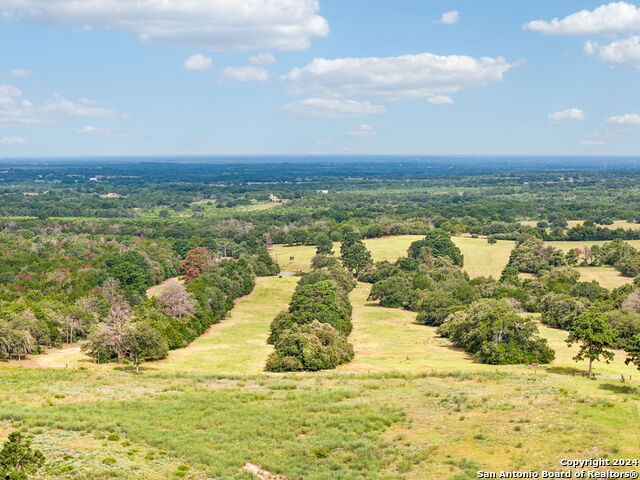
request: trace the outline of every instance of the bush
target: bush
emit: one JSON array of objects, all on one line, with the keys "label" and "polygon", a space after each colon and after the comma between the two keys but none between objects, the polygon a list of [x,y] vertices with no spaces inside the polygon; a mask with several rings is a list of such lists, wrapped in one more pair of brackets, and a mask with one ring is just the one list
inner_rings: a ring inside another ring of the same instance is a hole
[{"label": "bush", "polygon": [[345,336],[341,334],[328,324],[316,321],[307,325],[294,325],[282,333],[275,344],[276,351],[267,359],[266,370],[274,372],[295,371],[315,371],[334,368],[339,365],[350,362],[354,355],[353,347],[349,344]]},{"label": "bush", "polygon": [[444,230],[436,228],[428,232],[424,239],[412,243],[408,251],[408,256],[415,259],[419,258],[423,251],[427,251],[432,257],[449,257],[454,264],[458,266],[463,266],[463,256],[460,250],[452,241],[448,232]]},{"label": "bush", "polygon": [[565,294],[550,293],[541,299],[539,308],[542,313],[541,322],[555,328],[559,328],[569,330],[575,319],[585,308],[588,303],[586,300],[579,300]]},{"label": "bush", "polygon": [[537,274],[545,270],[551,270],[556,267],[563,266],[566,264],[565,255],[559,250],[551,246],[545,245],[542,239],[530,236],[519,240],[512,252],[507,267],[512,267],[520,272]]},{"label": "bush", "polygon": [[369,301],[379,301],[380,305],[384,307],[395,308],[405,307],[411,304],[414,295],[412,282],[404,276],[395,276],[380,281],[374,284],[368,298]]},{"label": "bush", "polygon": [[473,303],[466,311],[461,311],[451,315],[438,330],[438,332],[477,357],[482,363],[493,364],[508,364],[549,363],[554,359],[555,353],[547,344],[546,340],[537,336],[538,330],[534,322],[517,314],[514,309],[503,300],[481,300]]}]

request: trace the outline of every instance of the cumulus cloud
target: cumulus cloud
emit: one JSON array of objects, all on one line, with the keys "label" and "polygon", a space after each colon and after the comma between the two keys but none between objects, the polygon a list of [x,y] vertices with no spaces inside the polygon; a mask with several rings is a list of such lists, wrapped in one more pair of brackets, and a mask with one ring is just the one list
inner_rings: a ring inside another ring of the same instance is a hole
[{"label": "cumulus cloud", "polygon": [[28,70],[22,69],[11,69],[8,75],[11,77],[15,78],[19,78],[26,77],[32,75],[32,72]]},{"label": "cumulus cloud", "polygon": [[429,53],[383,58],[374,57],[366,58],[347,58],[333,59],[317,58],[304,67],[292,69],[284,78],[289,82],[291,93],[318,97],[352,99],[373,98],[390,100],[428,98],[443,94],[451,94],[466,88],[502,81],[504,74],[514,66],[501,57],[495,58],[486,57],[478,58],[459,55],[441,56]]},{"label": "cumulus cloud", "polygon": [[377,134],[372,125],[366,124],[362,124],[349,132],[348,135],[354,138],[368,138],[375,137]]},{"label": "cumulus cloud", "polygon": [[575,108],[571,108],[565,110],[552,113],[547,116],[548,121],[552,123],[571,122],[577,122],[585,120],[585,113],[580,109]]},{"label": "cumulus cloud", "polygon": [[249,57],[248,62],[254,65],[268,65],[276,63],[276,57],[269,53],[260,53],[260,54]]},{"label": "cumulus cloud", "polygon": [[76,133],[83,135],[87,135],[94,136],[99,138],[108,139],[117,139],[128,138],[132,135],[125,133],[118,131],[120,130],[109,128],[99,128],[92,126],[88,125],[77,130]]},{"label": "cumulus cloud", "polygon": [[206,71],[211,70],[213,61],[211,57],[206,57],[201,54],[196,54],[187,58],[183,64],[186,69],[196,71]]},{"label": "cumulus cloud", "polygon": [[256,50],[260,49],[301,50],[309,47],[311,38],[326,36],[329,31],[328,22],[319,15],[319,0],[91,0],[87,1],[69,0],[0,0],[0,12],[4,17],[40,24],[66,24],[84,28],[103,26],[136,34],[141,41],[180,47],[205,48],[218,51],[227,50]]},{"label": "cumulus cloud", "polygon": [[606,45],[600,45],[596,42],[590,41],[586,41],[584,49],[587,54],[597,55],[599,60],[610,63],[620,65],[625,65],[637,68],[640,68],[640,36],[633,36],[626,39],[615,41]]},{"label": "cumulus cloud", "polygon": [[288,104],[283,107],[286,111],[298,117],[317,118],[345,118],[362,117],[370,115],[380,114],[386,112],[385,106],[371,104],[370,102],[360,102],[352,100],[346,100],[322,98],[310,98]]},{"label": "cumulus cloud", "polygon": [[551,35],[605,35],[622,33],[640,29],[640,8],[624,1],[619,1],[600,6],[592,11],[582,10],[561,19],[555,18],[549,21],[537,20],[525,24],[523,28]]},{"label": "cumulus cloud", "polygon": [[126,118],[126,116],[119,114],[113,110],[102,106],[90,99],[69,100],[58,94],[53,95],[53,97],[39,105],[35,105],[23,97],[22,91],[12,86],[0,84],[0,127],[18,125],[27,125],[49,123],[56,123],[66,116],[101,118],[105,119]]},{"label": "cumulus cloud", "polygon": [[427,98],[427,102],[431,104],[439,105],[448,104],[453,104],[454,100],[450,97],[445,95],[438,95],[431,97]]},{"label": "cumulus cloud", "polygon": [[609,124],[620,125],[628,125],[630,124],[635,125],[640,124],[640,114],[633,113],[629,114],[617,115],[609,117],[605,122]]},{"label": "cumulus cloud", "polygon": [[243,67],[228,67],[223,70],[223,76],[227,81],[236,82],[261,81],[265,81],[269,79],[269,74],[265,69],[253,66],[247,66]]},{"label": "cumulus cloud", "polygon": [[0,145],[23,145],[28,144],[27,140],[21,137],[0,137]]},{"label": "cumulus cloud", "polygon": [[453,24],[457,23],[460,17],[459,12],[456,10],[452,10],[454,11],[449,11],[442,14],[442,15],[436,23],[445,24]]}]

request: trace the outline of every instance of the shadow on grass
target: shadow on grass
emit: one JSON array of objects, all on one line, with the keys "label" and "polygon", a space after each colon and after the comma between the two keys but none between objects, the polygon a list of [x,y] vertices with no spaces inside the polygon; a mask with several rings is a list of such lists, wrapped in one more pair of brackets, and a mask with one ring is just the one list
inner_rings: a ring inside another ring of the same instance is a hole
[{"label": "shadow on grass", "polygon": [[553,373],[562,375],[577,376],[587,376],[587,372],[584,371],[575,367],[566,367],[555,366],[551,367],[546,367],[546,371],[549,373]]},{"label": "shadow on grass", "polygon": [[605,390],[615,393],[620,394],[637,394],[639,391],[637,387],[634,387],[625,385],[606,383],[601,384],[599,388]]}]

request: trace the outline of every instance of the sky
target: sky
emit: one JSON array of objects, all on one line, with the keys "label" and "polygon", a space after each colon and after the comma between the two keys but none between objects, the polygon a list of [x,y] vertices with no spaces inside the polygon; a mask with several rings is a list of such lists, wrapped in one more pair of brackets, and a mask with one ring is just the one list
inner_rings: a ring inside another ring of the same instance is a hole
[{"label": "sky", "polygon": [[640,155],[640,2],[573,0],[293,0],[0,0],[0,157],[166,155],[356,154],[361,155]]}]

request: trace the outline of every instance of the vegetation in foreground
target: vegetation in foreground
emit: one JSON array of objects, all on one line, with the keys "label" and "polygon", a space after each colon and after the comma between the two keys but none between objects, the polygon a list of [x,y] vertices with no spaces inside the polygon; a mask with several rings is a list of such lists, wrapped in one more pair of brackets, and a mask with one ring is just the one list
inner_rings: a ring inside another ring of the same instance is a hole
[{"label": "vegetation in foreground", "polygon": [[15,429],[33,438],[33,446],[45,454],[47,462],[39,478],[126,478],[143,479],[170,478],[182,470],[184,478],[254,478],[242,470],[247,461],[291,479],[364,479],[473,478],[476,469],[554,468],[563,456],[633,457],[639,455],[633,418],[639,396],[635,387],[614,382],[543,373],[469,372],[454,371],[413,374],[323,374],[270,377],[262,376],[226,377],[148,373],[140,377],[116,371],[108,372],[6,369],[0,372],[3,382],[13,385],[13,394],[0,402],[0,416],[7,430]]}]

